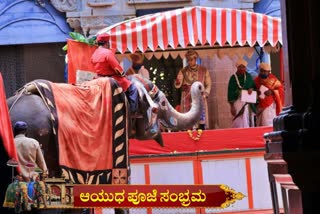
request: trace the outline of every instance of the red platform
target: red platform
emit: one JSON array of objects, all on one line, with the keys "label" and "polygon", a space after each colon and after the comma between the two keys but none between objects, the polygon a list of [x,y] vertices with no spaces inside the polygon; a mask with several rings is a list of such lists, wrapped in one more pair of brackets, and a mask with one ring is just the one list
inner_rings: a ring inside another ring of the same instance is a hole
[{"label": "red platform", "polygon": [[[233,150],[264,148],[265,144],[263,137],[264,133],[272,131],[272,127],[256,127],[252,128],[239,128],[225,129],[207,130],[203,131],[201,136],[199,140],[192,139],[186,131],[180,132],[162,133],[163,140],[165,146],[161,147],[156,141],[152,140],[141,141],[134,139],[130,139],[129,144],[129,154],[132,155],[164,154],[183,153],[206,151]],[[194,136],[198,133],[195,131]]]}]

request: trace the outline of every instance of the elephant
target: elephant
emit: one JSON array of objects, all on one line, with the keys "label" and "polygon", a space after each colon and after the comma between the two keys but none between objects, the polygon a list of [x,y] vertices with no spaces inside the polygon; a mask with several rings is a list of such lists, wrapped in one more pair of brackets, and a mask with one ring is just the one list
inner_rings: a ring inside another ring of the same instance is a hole
[{"label": "elephant", "polygon": [[8,185],[4,202],[3,207],[14,208],[14,213],[19,213],[27,211],[28,203],[28,192],[27,194],[28,183],[22,181],[22,177],[18,175],[19,176],[16,176],[13,182]]},{"label": "elephant", "polygon": [[46,209],[47,205],[47,196],[50,196],[50,189],[46,183],[45,182],[45,181],[39,179],[39,177],[38,176],[35,182],[32,182],[32,184],[31,188],[33,188],[33,192],[32,192],[30,197],[33,199],[34,203],[36,203],[36,207],[39,208],[40,208],[40,204],[44,204],[43,205]]},{"label": "elephant", "polygon": [[[154,106],[158,105],[158,109],[156,107],[158,121],[154,122],[157,124],[150,125],[154,128],[158,128],[156,130],[152,130],[147,134],[143,132],[135,136],[136,139],[141,140],[154,139],[161,145],[163,145],[161,135],[152,135],[155,133],[160,133],[160,124],[164,127],[173,130],[185,130],[191,128],[199,120],[204,104],[202,97],[204,91],[204,87],[201,82],[197,81],[193,83],[191,90],[192,103],[190,111],[186,113],[180,113],[171,105],[167,99],[165,94],[154,84],[148,79],[142,77],[138,74],[128,76],[128,79],[136,85],[138,89],[140,97],[145,97],[146,102],[142,103],[149,103],[148,106]],[[151,97],[151,101],[147,98]],[[155,108],[151,108],[154,110]]]},{"label": "elephant", "polygon": [[[50,196],[50,189],[45,181],[39,180],[39,176],[35,181],[32,180],[28,182],[23,181],[23,176],[17,175],[12,183],[8,185],[6,192],[5,200],[3,206],[14,209],[12,213],[26,213],[34,208],[40,209],[40,204],[42,204],[44,208],[47,208],[47,197]],[[31,212],[34,213],[36,212]]]},{"label": "elephant", "polygon": [[[135,130],[134,134],[129,133],[129,138],[135,138],[139,140],[148,140],[153,139],[163,146],[160,127],[162,126],[174,130],[184,130],[193,126],[199,119],[204,105],[202,96],[204,91],[203,83],[197,82],[193,83],[191,88],[192,106],[189,112],[181,113],[177,111],[171,106],[164,93],[154,84],[149,80],[144,78],[137,74],[126,77],[138,88],[139,98],[139,110],[142,117],[133,118],[129,119],[129,132],[131,129]],[[54,126],[52,119],[52,113],[48,106],[44,101],[43,93],[34,84],[46,80],[36,80],[26,84],[13,96],[7,99],[8,108],[12,124],[21,120],[27,122],[28,126],[28,136],[37,139],[42,147],[50,176],[55,177],[61,177],[61,167],[59,164],[58,146],[56,142]],[[113,83],[110,85],[118,85],[112,78],[102,77],[109,79]],[[59,123],[66,122],[61,120]],[[76,85],[72,87],[80,87]],[[82,134],[81,131],[77,134]],[[98,80],[91,80],[90,82]],[[59,83],[69,85],[71,84]],[[122,93],[124,98],[124,93]]]},{"label": "elephant", "polygon": [[18,180],[13,181],[15,182],[10,183],[7,187],[7,188],[3,205],[3,207],[10,208],[14,208],[16,213],[18,213],[22,211],[22,200],[21,193]]}]

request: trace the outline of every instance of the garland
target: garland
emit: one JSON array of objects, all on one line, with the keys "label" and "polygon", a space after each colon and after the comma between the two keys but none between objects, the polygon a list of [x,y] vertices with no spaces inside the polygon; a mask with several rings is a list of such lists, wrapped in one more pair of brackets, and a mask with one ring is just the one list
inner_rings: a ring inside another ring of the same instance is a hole
[{"label": "garland", "polygon": [[202,136],[203,130],[202,129],[198,129],[196,133],[196,136],[194,136],[194,134],[196,130],[187,130],[188,134],[190,138],[196,141],[200,140],[201,134]]},{"label": "garland", "polygon": [[193,68],[190,66],[188,66],[189,70],[193,72],[198,71],[198,66],[199,68],[198,64],[193,67],[195,68]]},{"label": "garland", "polygon": [[[239,80],[236,74],[234,74],[238,87],[241,89],[243,88],[240,84]],[[246,79],[246,74],[244,74],[244,78],[243,87],[245,85]]]}]

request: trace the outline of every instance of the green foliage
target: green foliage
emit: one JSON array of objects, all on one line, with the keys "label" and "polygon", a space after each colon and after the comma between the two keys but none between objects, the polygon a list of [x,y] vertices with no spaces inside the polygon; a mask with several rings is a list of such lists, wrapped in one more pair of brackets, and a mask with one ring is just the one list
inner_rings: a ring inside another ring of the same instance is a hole
[{"label": "green foliage", "polygon": [[67,47],[67,43],[65,46],[63,46],[62,50],[65,51],[67,51],[68,45]]},{"label": "green foliage", "polygon": [[[69,34],[71,38],[75,40],[76,41],[82,42],[90,45],[95,45],[96,37],[97,36],[94,36],[90,38],[89,39],[82,35],[82,34],[75,32],[70,32]],[[62,49],[65,51],[67,51],[67,43]]]}]

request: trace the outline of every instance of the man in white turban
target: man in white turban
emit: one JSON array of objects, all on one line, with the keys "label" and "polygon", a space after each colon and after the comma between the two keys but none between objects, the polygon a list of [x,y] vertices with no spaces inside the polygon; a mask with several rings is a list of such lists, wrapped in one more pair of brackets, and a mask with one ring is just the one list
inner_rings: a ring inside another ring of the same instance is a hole
[{"label": "man in white turban", "polygon": [[232,128],[245,128],[254,126],[254,122],[255,104],[246,102],[241,100],[241,94],[242,90],[247,90],[249,95],[255,90],[255,85],[252,77],[247,71],[247,63],[244,59],[239,59],[235,65],[237,70],[230,78],[228,84],[228,101],[230,105],[230,111],[233,117],[232,122]]}]

